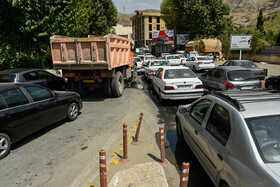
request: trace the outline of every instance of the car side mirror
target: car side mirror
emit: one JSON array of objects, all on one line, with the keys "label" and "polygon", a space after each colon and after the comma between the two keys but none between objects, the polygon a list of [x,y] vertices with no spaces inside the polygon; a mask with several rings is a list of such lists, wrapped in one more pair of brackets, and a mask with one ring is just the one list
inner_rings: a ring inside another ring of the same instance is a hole
[{"label": "car side mirror", "polygon": [[189,109],[184,107],[183,107],[179,109],[179,112],[183,114],[190,112],[189,111]]}]

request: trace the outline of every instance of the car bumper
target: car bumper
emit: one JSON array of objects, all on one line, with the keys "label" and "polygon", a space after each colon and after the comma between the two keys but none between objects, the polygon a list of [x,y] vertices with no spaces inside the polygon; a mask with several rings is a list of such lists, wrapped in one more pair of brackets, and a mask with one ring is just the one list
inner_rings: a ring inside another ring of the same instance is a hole
[{"label": "car bumper", "polygon": [[144,69],[142,68],[138,68],[137,71],[139,73],[143,73],[144,71]]},{"label": "car bumper", "polygon": [[198,65],[197,68],[197,70],[207,70],[211,69],[215,67],[215,65],[211,63],[211,64]]},{"label": "car bumper", "polygon": [[198,91],[194,92],[176,92],[168,93],[160,92],[162,99],[171,100],[175,100],[192,99],[196,99],[201,97],[204,93],[204,91]]}]

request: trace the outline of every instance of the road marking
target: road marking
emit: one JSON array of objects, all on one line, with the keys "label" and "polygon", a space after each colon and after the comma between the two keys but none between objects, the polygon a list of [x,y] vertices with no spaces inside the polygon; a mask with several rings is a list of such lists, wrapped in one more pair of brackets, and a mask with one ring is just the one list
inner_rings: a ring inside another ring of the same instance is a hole
[{"label": "road marking", "polygon": [[[98,165],[96,164],[99,163],[99,153],[97,153],[95,157],[92,159],[88,165],[89,166],[85,168],[78,177],[74,180],[70,186],[71,187],[79,187],[83,185],[81,184],[85,182],[88,175],[92,173],[94,173],[95,169],[94,170],[94,165]],[[115,140],[116,136],[116,134],[112,135],[114,136],[111,136],[109,140],[108,140],[103,148],[103,150],[108,150],[109,148]],[[89,180],[91,181],[95,179],[99,174],[100,173],[96,174]]]}]

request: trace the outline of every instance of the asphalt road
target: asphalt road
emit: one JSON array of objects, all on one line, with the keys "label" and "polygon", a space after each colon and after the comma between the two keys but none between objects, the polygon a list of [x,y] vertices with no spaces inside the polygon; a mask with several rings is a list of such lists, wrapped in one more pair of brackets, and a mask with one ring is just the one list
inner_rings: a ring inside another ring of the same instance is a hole
[{"label": "asphalt road", "polygon": [[[148,119],[151,123],[149,128],[156,130],[159,125],[165,125],[167,139],[169,142],[170,155],[167,154],[167,159],[173,157],[177,159],[171,164],[181,166],[182,162],[190,162],[191,168],[189,186],[213,186],[209,178],[193,154],[186,145],[178,144],[175,127],[175,114],[178,106],[184,104],[190,103],[192,101],[181,101],[169,102],[163,107],[158,100],[157,95],[153,94],[150,88],[150,84],[145,83],[140,75],[136,85],[131,88],[125,89],[123,97],[117,98],[104,98],[102,90],[98,90],[87,97],[83,98],[84,107],[78,119],[72,122],[68,122],[62,121],[38,132],[12,145],[10,154],[5,158],[0,161],[1,172],[0,175],[1,186],[7,187],[14,186],[84,186],[86,180],[91,175],[89,183],[98,179],[98,151],[101,149],[113,149],[116,142],[122,132],[120,127],[124,123],[134,123],[140,112],[148,114]],[[272,64],[257,64],[263,68],[268,68],[268,76],[280,74],[280,66]],[[219,61],[216,65],[222,64]]]}]

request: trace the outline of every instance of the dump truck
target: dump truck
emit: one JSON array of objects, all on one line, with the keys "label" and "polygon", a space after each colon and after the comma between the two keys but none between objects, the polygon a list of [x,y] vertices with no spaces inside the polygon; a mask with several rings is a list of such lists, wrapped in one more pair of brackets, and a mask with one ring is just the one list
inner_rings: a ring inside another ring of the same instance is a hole
[{"label": "dump truck", "polygon": [[199,53],[199,55],[204,55],[206,56],[215,55],[215,56],[220,54],[222,51],[222,44],[220,40],[216,39],[202,39],[200,40],[194,41],[190,41],[185,45],[185,49],[186,53],[190,53],[190,52],[198,50],[197,53]]},{"label": "dump truck", "polygon": [[51,53],[52,55],[53,69],[62,71],[62,76],[67,79],[68,90],[77,92],[83,96],[87,95],[92,88],[99,88],[103,86],[105,95],[109,97],[118,97],[122,96],[125,84],[129,85],[136,80],[137,73],[133,66],[133,54],[131,51],[131,45],[130,34],[127,38],[125,37],[110,34],[105,36],[96,36],[90,35],[86,38],[75,38],[55,35],[50,37]]}]

